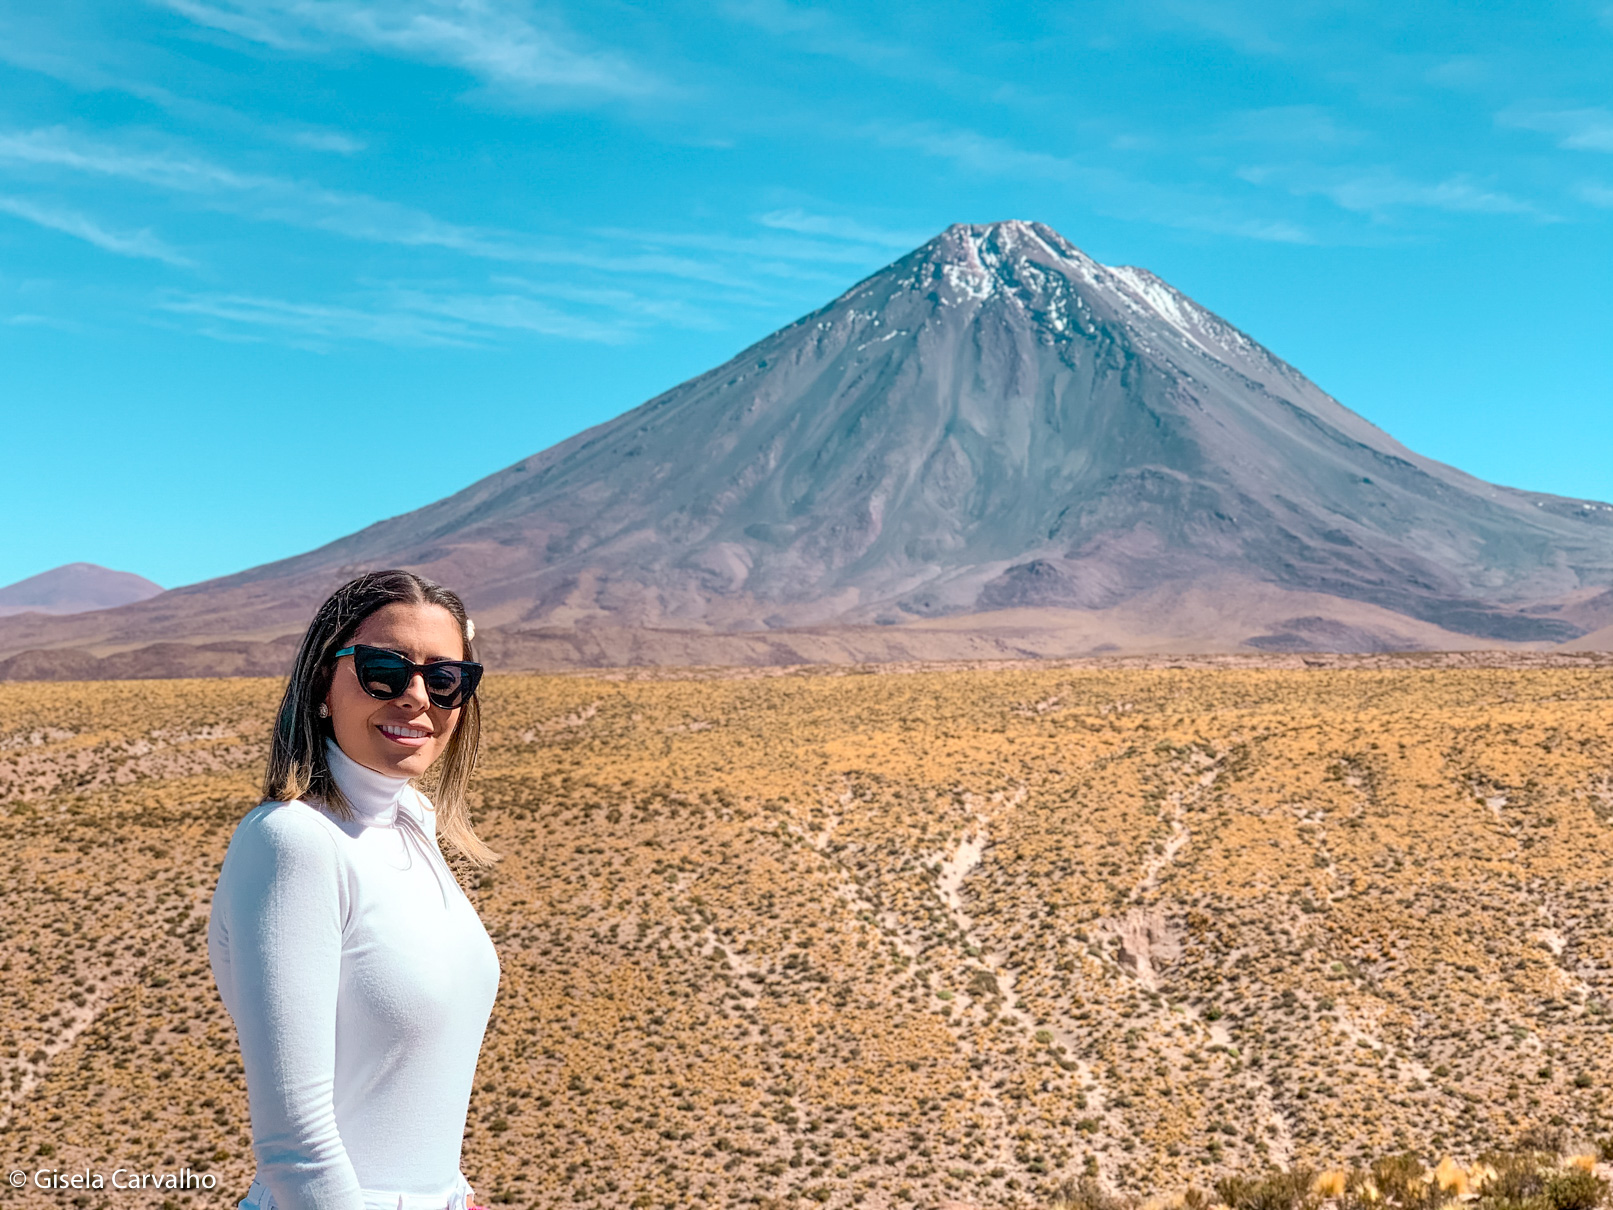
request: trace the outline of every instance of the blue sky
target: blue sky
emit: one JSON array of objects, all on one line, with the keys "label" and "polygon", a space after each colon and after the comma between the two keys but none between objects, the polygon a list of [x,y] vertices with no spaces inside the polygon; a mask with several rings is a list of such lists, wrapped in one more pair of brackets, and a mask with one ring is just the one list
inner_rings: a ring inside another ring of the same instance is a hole
[{"label": "blue sky", "polygon": [[1041,219],[1102,261],[1147,266],[1288,359],[1345,403],[1423,453],[1514,486],[1613,500],[1613,2],[1419,3],[1350,0],[815,4],[770,0],[564,4],[430,0],[0,0],[0,427],[7,448],[0,585],[68,561],[90,560],[177,585],[296,553],[447,494],[717,363],[958,220]]}]

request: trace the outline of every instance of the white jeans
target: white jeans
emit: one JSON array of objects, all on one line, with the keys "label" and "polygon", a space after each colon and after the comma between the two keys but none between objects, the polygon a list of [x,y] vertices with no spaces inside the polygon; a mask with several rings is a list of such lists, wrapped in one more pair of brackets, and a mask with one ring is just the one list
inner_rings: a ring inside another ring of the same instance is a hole
[{"label": "white jeans", "polygon": [[[455,1186],[447,1192],[436,1194],[408,1194],[365,1189],[361,1190],[363,1210],[469,1210],[475,1193],[461,1172]],[[237,1210],[277,1210],[278,1205],[268,1187],[261,1181],[254,1179],[244,1200],[239,1203]]]}]

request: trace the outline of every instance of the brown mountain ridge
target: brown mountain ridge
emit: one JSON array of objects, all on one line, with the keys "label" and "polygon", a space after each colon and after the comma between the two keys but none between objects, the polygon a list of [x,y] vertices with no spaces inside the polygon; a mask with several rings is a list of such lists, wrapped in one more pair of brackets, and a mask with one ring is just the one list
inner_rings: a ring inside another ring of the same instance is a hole
[{"label": "brown mountain ridge", "polygon": [[74,562],[57,567],[0,588],[0,616],[29,612],[49,614],[68,614],[110,608],[150,598],[162,592],[161,586],[134,573],[113,570],[88,562]]}]

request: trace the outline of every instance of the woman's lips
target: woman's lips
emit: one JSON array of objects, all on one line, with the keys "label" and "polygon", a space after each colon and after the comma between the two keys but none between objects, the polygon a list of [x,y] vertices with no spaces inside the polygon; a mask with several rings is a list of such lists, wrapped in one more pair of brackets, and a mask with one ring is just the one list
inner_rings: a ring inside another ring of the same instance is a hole
[{"label": "woman's lips", "polygon": [[403,746],[414,747],[423,746],[431,737],[431,731],[406,724],[378,724],[378,730],[390,740]]}]

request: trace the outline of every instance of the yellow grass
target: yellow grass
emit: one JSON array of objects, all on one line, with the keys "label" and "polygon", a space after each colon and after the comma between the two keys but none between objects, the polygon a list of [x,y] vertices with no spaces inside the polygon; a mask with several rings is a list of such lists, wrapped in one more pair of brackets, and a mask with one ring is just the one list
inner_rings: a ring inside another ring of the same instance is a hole
[{"label": "yellow grass", "polygon": [[[503,677],[485,687],[490,740],[478,784],[477,828],[505,857],[489,876],[463,873],[502,955],[503,982],[477,1076],[463,1166],[480,1193],[519,1206],[726,1206],[805,1197],[809,1204],[1032,1206],[1060,1181],[1093,1169],[1120,1191],[1163,1194],[1274,1163],[1336,1170],[1404,1147],[1452,1159],[1447,1187],[1473,1158],[1531,1128],[1587,1140],[1607,1131],[1613,991],[1613,727],[1607,675],[1591,669],[1471,670],[1021,670],[673,679]],[[245,1101],[232,1030],[207,973],[203,927],[216,869],[235,822],[252,803],[276,684],[250,680],[8,686],[0,712],[0,1084],[0,1156],[21,1167],[208,1166],[226,1190],[179,1205],[230,1204],[251,1176]],[[12,1205],[60,1205],[58,1194],[23,1193]]]}]

